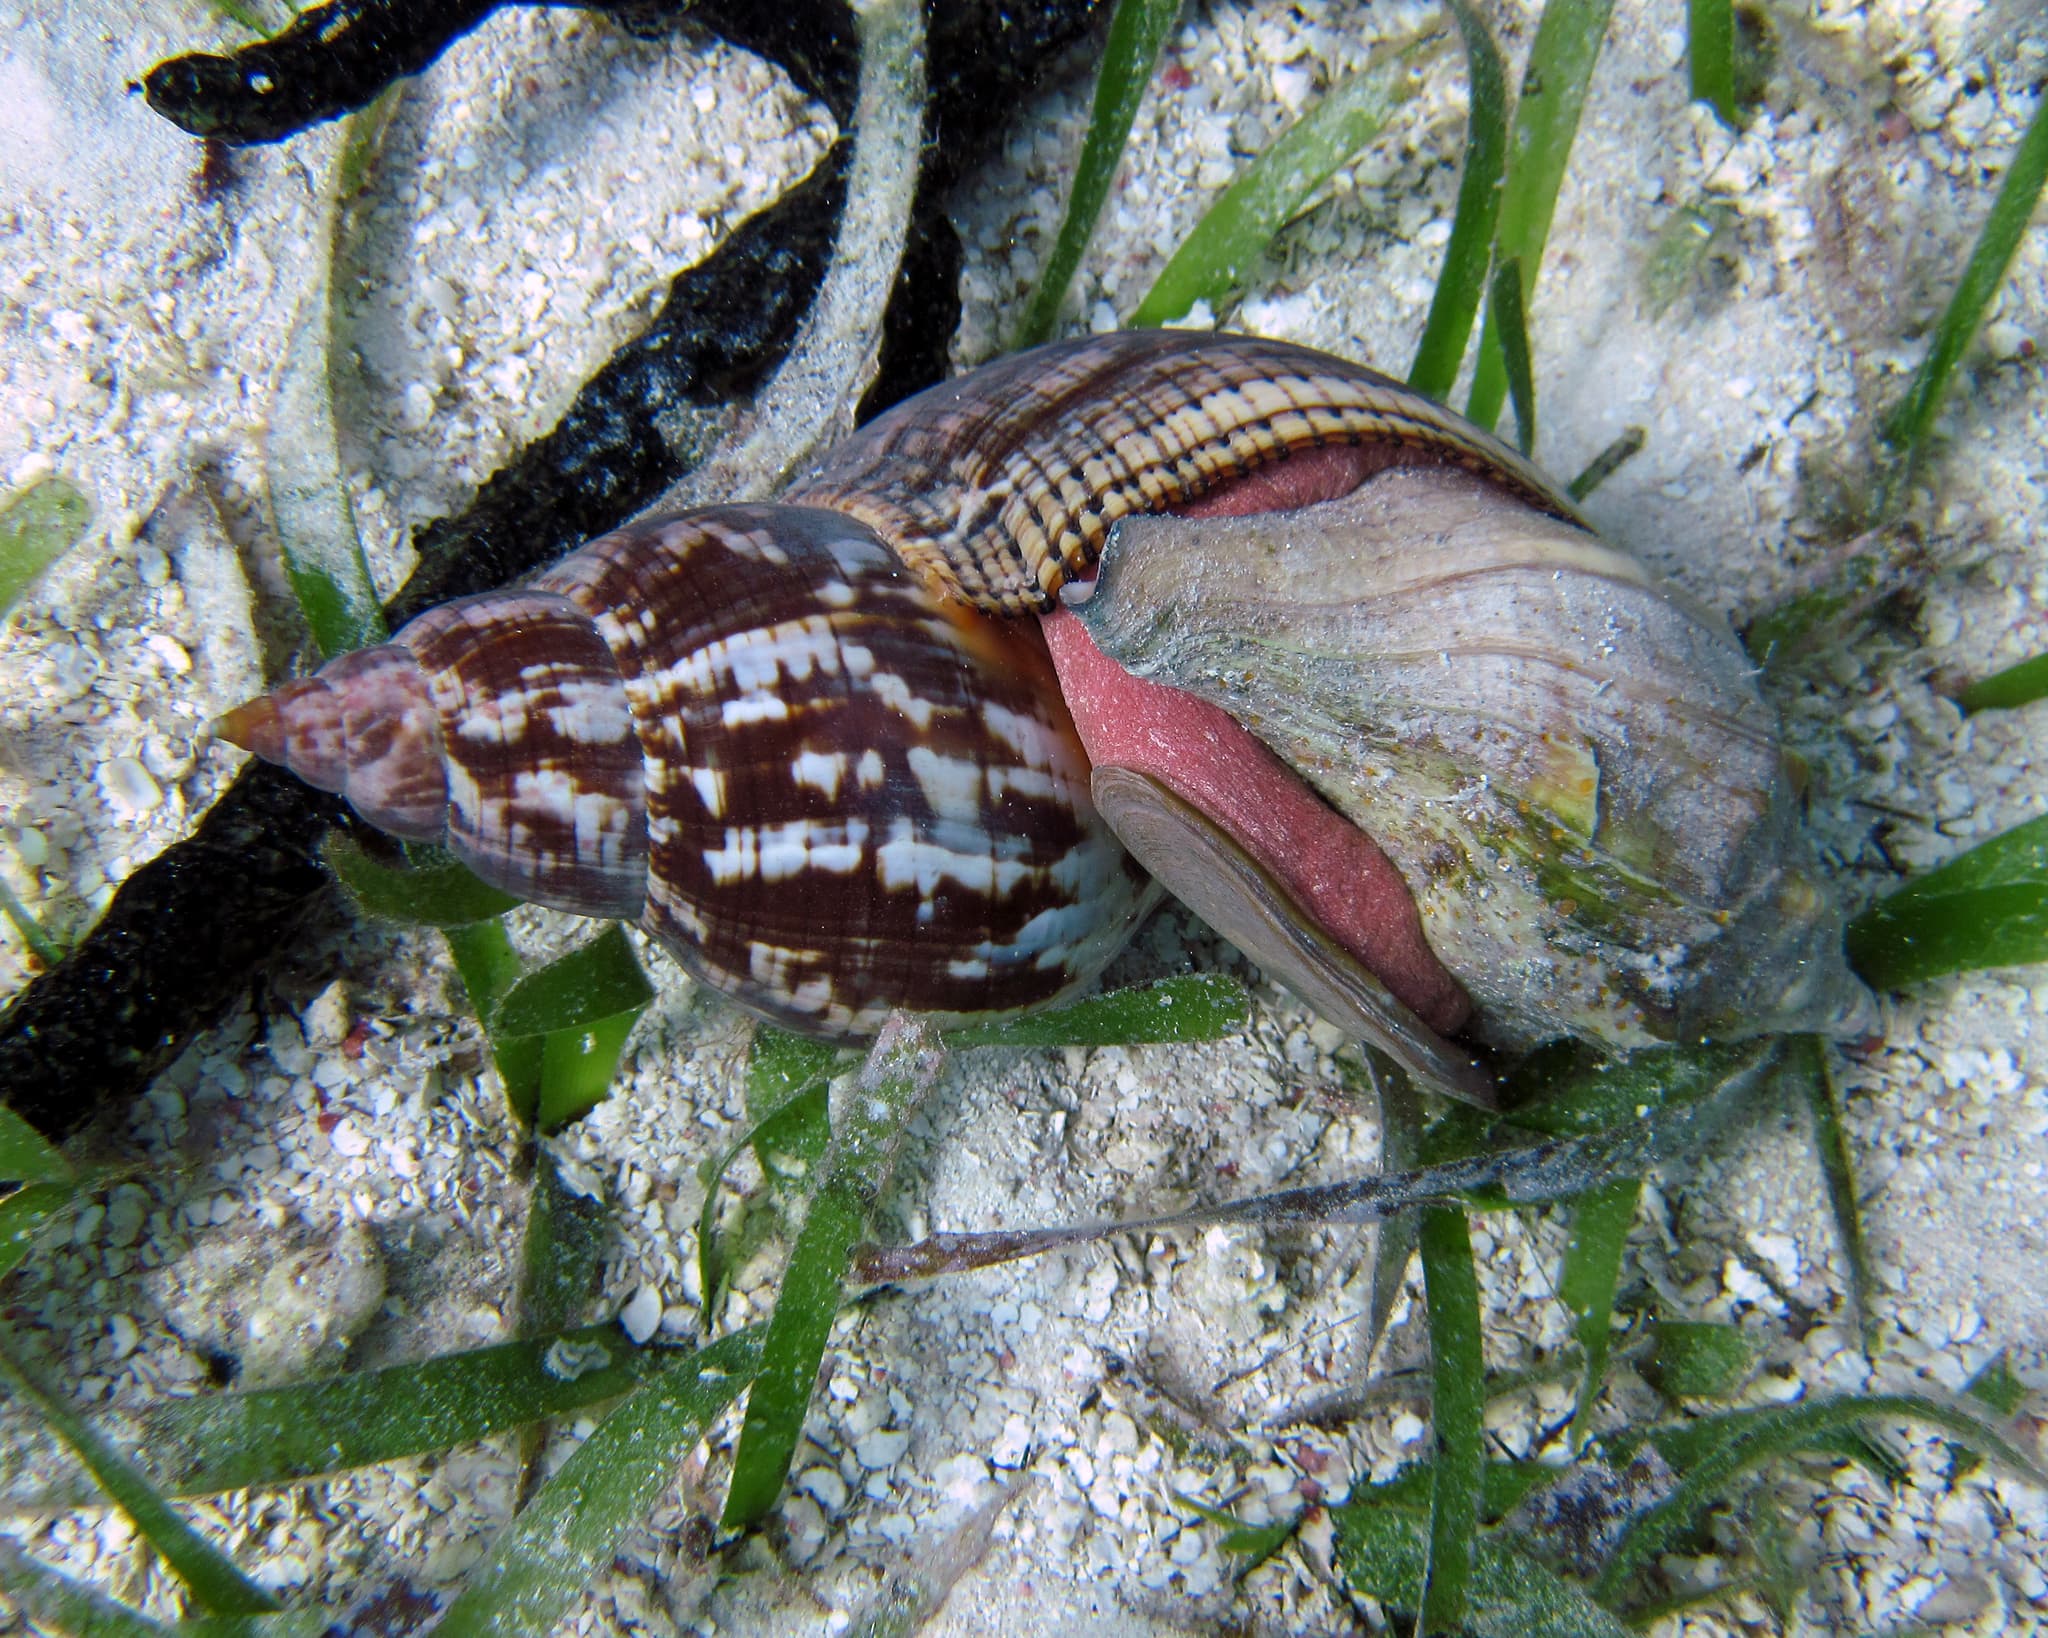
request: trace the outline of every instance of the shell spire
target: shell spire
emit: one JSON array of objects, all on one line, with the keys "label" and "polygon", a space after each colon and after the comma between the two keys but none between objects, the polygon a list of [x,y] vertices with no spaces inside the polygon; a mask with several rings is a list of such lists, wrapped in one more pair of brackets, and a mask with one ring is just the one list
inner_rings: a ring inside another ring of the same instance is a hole
[{"label": "shell spire", "polygon": [[1096,977],[1153,902],[1156,892],[1098,817],[1089,795],[1089,767],[1035,627],[996,623],[931,593],[862,525],[833,513],[790,507],[723,507],[646,520],[590,542],[524,588],[462,600],[424,613],[382,647],[340,659],[222,718],[219,734],[343,796],[380,829],[445,844],[488,883],[558,909],[636,920],[698,978],[789,1028],[832,1036],[869,1034],[895,1007],[957,1019],[995,1017],[1055,1000]]},{"label": "shell spire", "polygon": [[440,841],[446,824],[447,792],[439,730],[423,673],[412,653],[398,645],[386,645],[341,656],[313,675],[231,709],[213,725],[216,736],[291,771],[317,789],[342,795],[370,824],[407,840]]}]

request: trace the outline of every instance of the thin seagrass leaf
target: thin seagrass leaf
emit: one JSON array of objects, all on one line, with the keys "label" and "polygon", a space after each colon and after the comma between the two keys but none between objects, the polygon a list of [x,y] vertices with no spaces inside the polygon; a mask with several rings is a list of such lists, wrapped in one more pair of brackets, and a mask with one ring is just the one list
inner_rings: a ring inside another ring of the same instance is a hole
[{"label": "thin seagrass leaf", "polygon": [[552,1132],[580,1117],[608,1096],[625,1044],[644,1007],[635,1007],[584,1026],[550,1032],[544,1037],[538,1102],[534,1124],[539,1131]]},{"label": "thin seagrass leaf", "polygon": [[371,578],[341,462],[333,401],[335,361],[353,356],[338,330],[332,286],[341,205],[361,183],[385,131],[394,102],[388,94],[347,121],[343,146],[320,188],[316,203],[315,276],[302,293],[292,320],[265,433],[263,456],[270,513],[291,587],[319,653],[326,657],[371,645],[387,634],[382,605]]},{"label": "thin seagrass leaf", "polygon": [[1871,1420],[1918,1421],[1945,1429],[1978,1453],[1998,1460],[2035,1483],[2048,1482],[2048,1474],[2000,1433],[1969,1411],[1916,1394],[1837,1395],[1786,1406],[1766,1406],[1724,1418],[1729,1433],[1683,1473],[1666,1499],[1636,1516],[1625,1529],[1594,1589],[1595,1596],[1610,1602],[1626,1590],[1636,1573],[1696,1524],[1734,1477],[1774,1458],[1811,1448],[1816,1438]]},{"label": "thin seagrass leaf", "polygon": [[1304,1514],[1296,1513],[1286,1518],[1259,1525],[1247,1525],[1225,1509],[1211,1507],[1176,1490],[1174,1500],[1202,1519],[1222,1529],[1224,1533],[1217,1543],[1221,1551],[1244,1560],[1235,1570],[1235,1579],[1241,1579],[1277,1552],[1299,1529]]},{"label": "thin seagrass leaf", "polygon": [[1393,110],[1406,97],[1399,80],[1406,66],[1395,58],[1346,77],[1238,175],[1186,237],[1128,321],[1133,329],[1157,326],[1189,315],[1199,301],[1219,305],[1248,282],[1252,271],[1279,229],[1298,213],[1323,183],[1382,130]]},{"label": "thin seagrass leaf", "polygon": [[1466,55],[1469,111],[1457,205],[1426,322],[1408,378],[1410,386],[1443,403],[1455,384],[1483,294],[1499,207],[1506,156],[1509,98],[1504,67],[1489,28],[1469,0],[1445,0],[1463,36]]},{"label": "thin seagrass leaf", "polygon": [[1028,1048],[1194,1042],[1222,1039],[1243,1030],[1250,1017],[1250,996],[1241,983],[1227,975],[1210,973],[1175,976],[1147,985],[1129,987],[1002,1023],[964,1027],[946,1032],[945,1043],[950,1050],[996,1047]]},{"label": "thin seagrass leaf", "polygon": [[1509,257],[1497,264],[1490,287],[1489,323],[1498,341],[1517,425],[1516,444],[1524,455],[1531,453],[1535,443],[1535,389],[1523,298],[1523,286],[1518,258]]},{"label": "thin seagrass leaf", "polygon": [[252,1614],[280,1609],[277,1598],[242,1574],[236,1565],[174,1510],[150,1480],[58,1395],[47,1388],[0,1341],[0,1380],[31,1404],[86,1467],[109,1500],[120,1508],[206,1611],[222,1614]]},{"label": "thin seagrass leaf", "polygon": [[1967,714],[1994,709],[2015,709],[2048,696],[2048,653],[2022,661],[1969,685],[1957,697],[1957,703]]},{"label": "thin seagrass leaf", "polygon": [[812,1201],[791,1250],[768,1326],[763,1368],[749,1397],[747,1417],[722,1521],[727,1530],[745,1529],[765,1516],[779,1498],[811,1398],[829,1334],[840,1305],[847,1264],[866,1221],[855,1200],[828,1183]]},{"label": "thin seagrass leaf", "polygon": [[2032,219],[2048,176],[2048,96],[2042,96],[2016,149],[1950,303],[1937,324],[1928,350],[1903,397],[1883,422],[1883,437],[1899,454],[1902,466],[1910,468],[1935,420],[1954,371],[1975,334]]},{"label": "thin seagrass leaf", "polygon": [[[1645,1443],[1652,1444],[1675,1472],[1687,1471],[1748,1427],[1754,1407],[1708,1414],[1647,1428],[1631,1427],[1617,1430],[1595,1441],[1598,1456],[1616,1466],[1624,1465]],[[1861,1466],[1879,1482],[1893,1487],[1904,1482],[1909,1472],[1901,1460],[1861,1426],[1851,1425],[1817,1433],[1799,1451]]]},{"label": "thin seagrass leaf", "polygon": [[[1788,1050],[1777,1040],[1769,1038],[1703,1047],[1658,1047],[1595,1062],[1573,1072],[1528,1101],[1515,1102],[1507,1120],[1518,1126],[1559,1136],[1612,1131],[1667,1111],[1675,1111],[1710,1098],[1732,1083],[1780,1072]],[[1512,1102],[1523,1087],[1512,1082],[1507,1094]]]},{"label": "thin seagrass leaf", "polygon": [[[772,1180],[783,1176],[772,1158],[778,1155],[797,1162],[807,1174],[822,1159],[831,1135],[822,1093],[833,1075],[853,1064],[854,1053],[831,1044],[798,1036],[764,1023],[757,1028],[747,1070],[746,1097],[748,1113],[754,1117],[753,1142],[758,1163]],[[707,1212],[716,1193],[714,1178],[707,1177]],[[731,1162],[730,1156],[718,1166],[716,1176],[721,1178]],[[769,1118],[783,1112],[788,1118],[777,1123]]]},{"label": "thin seagrass leaf", "polygon": [[615,1324],[604,1324],[290,1386],[160,1401],[137,1417],[137,1448],[144,1451],[161,1486],[176,1496],[196,1496],[249,1487],[278,1485],[467,1443],[616,1398],[685,1357],[676,1349],[633,1347]]},{"label": "thin seagrass leaf", "polygon": [[[1611,9],[1611,0],[1547,0],[1525,68],[1511,135],[1506,181],[1495,244],[1495,264],[1512,259],[1519,262],[1524,306],[1530,306],[1559,189]],[[1482,335],[1466,413],[1469,419],[1490,430],[1496,423],[1508,388],[1505,361],[1491,314]]]},{"label": "thin seagrass leaf", "polygon": [[1759,1563],[1758,1591],[1783,1631],[1794,1632],[1797,1628],[1796,1606],[1810,1578],[1809,1566],[1795,1559],[1800,1536],[1793,1519],[1775,1497],[1762,1493],[1755,1498],[1741,1522],[1741,1540]]},{"label": "thin seagrass leaf", "polygon": [[[1419,1212],[1405,1211],[1383,1218],[1376,1228],[1370,1295],[1364,1320],[1365,1336],[1362,1357],[1369,1361],[1385,1332],[1405,1284],[1407,1267],[1419,1244]],[[1378,1091],[1382,1168],[1390,1173],[1410,1170],[1420,1162],[1424,1121],[1421,1098],[1402,1069],[1383,1056],[1370,1064]]]},{"label": "thin seagrass leaf", "polygon": [[1576,502],[1582,502],[1627,462],[1645,447],[1647,435],[1643,427],[1629,426],[1601,451],[1566,487],[1568,495]]},{"label": "thin seagrass leaf", "polygon": [[[2029,1396],[2030,1389],[2012,1373],[2007,1352],[2002,1349],[1965,1384],[1964,1392],[1967,1397],[1986,1406],[2001,1419],[2009,1419],[2017,1414]],[[1976,1470],[1982,1460],[1972,1452],[1951,1444],[1950,1449],[1951,1482]]]},{"label": "thin seagrass leaf", "polygon": [[[1567,1581],[1492,1535],[1480,1535],[1474,1543],[1472,1580],[1464,1630],[1478,1638],[1626,1638],[1631,1629]],[[1417,1609],[1427,1542],[1425,1518],[1415,1509],[1380,1504],[1369,1496],[1333,1510],[1337,1523],[1337,1561],[1351,1589],[1405,1615]]]},{"label": "thin seagrass leaf", "polygon": [[13,891],[4,879],[0,879],[0,911],[14,926],[24,945],[44,968],[55,967],[63,958],[65,951],[44,929],[35,916]]},{"label": "thin seagrass leaf", "polygon": [[1709,200],[1676,209],[1656,234],[1644,262],[1639,282],[1645,304],[1651,318],[1660,318],[1694,284],[1711,250],[1727,236],[1738,218],[1732,206]]},{"label": "thin seagrass leaf", "polygon": [[1824,567],[1818,577],[1775,604],[1757,613],[1741,631],[1743,645],[1756,662],[1780,672],[1851,640],[1892,599],[1925,581],[1917,543],[1901,529],[1884,529],[1860,536]]},{"label": "thin seagrass leaf", "polygon": [[[1697,1611],[1727,1607],[1732,1601],[1746,1594],[1751,1594],[1770,1602],[1765,1576],[1760,1574],[1730,1575],[1711,1586],[1668,1597],[1632,1603],[1627,1607],[1630,1630],[1639,1633],[1652,1631],[1673,1617]],[[1802,1635],[1808,1630],[1781,1620],[1781,1630]]]},{"label": "thin seagrass leaf", "polygon": [[268,24],[257,8],[243,0],[204,0],[207,7],[259,38],[270,38],[278,29]]},{"label": "thin seagrass leaf", "polygon": [[84,494],[63,478],[49,475],[0,499],[0,618],[4,618],[25,591],[55,561],[71,549],[89,526],[93,508]]},{"label": "thin seagrass leaf", "polygon": [[521,1250],[521,1271],[517,1310],[519,1333],[526,1336],[552,1335],[575,1326],[591,1297],[611,1240],[611,1218],[603,1203],[572,1192],[563,1181],[554,1156],[544,1145],[536,1158],[527,1223]]},{"label": "thin seagrass leaf", "polygon": [[1691,99],[1708,105],[1729,130],[1740,130],[1735,87],[1735,22],[1731,0],[1688,0],[1687,50]]},{"label": "thin seagrass leaf", "polygon": [[353,838],[338,830],[329,833],[322,847],[322,859],[340,882],[359,911],[370,917],[402,924],[454,928],[486,921],[516,907],[520,901],[481,881],[443,850],[430,850],[429,861],[395,869],[372,858]]},{"label": "thin seagrass leaf", "polygon": [[572,1607],[592,1578],[610,1562],[625,1534],[643,1519],[692,1446],[750,1379],[759,1359],[759,1337],[747,1332],[718,1341],[668,1366],[615,1407],[499,1537],[434,1630],[445,1638],[544,1638]]},{"label": "thin seagrass leaf", "polygon": [[1877,988],[1896,988],[1955,972],[2048,961],[2048,815],[2043,815],[1994,837],[1908,882],[1851,921],[1845,940],[1852,964]]},{"label": "thin seagrass leaf", "polygon": [[504,1037],[490,1029],[489,1022],[500,1000],[520,978],[523,967],[502,923],[492,920],[443,929],[444,935],[472,1006],[484,1027],[513,1115],[524,1126],[531,1125],[539,1104],[544,1051],[542,1036]]},{"label": "thin seagrass leaf", "polygon": [[9,1192],[0,1184],[0,1278],[4,1276],[22,1261],[44,1232],[77,1198],[76,1184],[68,1182],[42,1182],[23,1185]]},{"label": "thin seagrass leaf", "polygon": [[742,1529],[762,1519],[778,1499],[802,1429],[854,1249],[886,1187],[907,1124],[936,1085],[946,1057],[931,1027],[897,1012],[886,1021],[863,1068],[855,1092],[837,1113],[832,1148],[822,1162],[820,1180],[792,1248],[763,1343],[760,1369],[749,1397],[723,1515],[725,1528]]},{"label": "thin seagrass leaf", "polygon": [[1536,1559],[1508,1545],[1482,1538],[1476,1552],[1472,1594],[1472,1630],[1481,1638],[1633,1638],[1634,1629]]},{"label": "thin seagrass leaf", "polygon": [[341,167],[337,162],[323,184],[317,206],[316,242],[309,249],[317,268],[294,313],[266,429],[263,454],[271,516],[292,590],[320,654],[326,658],[375,643],[386,634],[385,622],[360,539],[339,451],[330,370],[335,355],[331,293],[335,224],[341,198]]},{"label": "thin seagrass leaf", "polygon": [[749,1115],[758,1121],[775,1111],[790,1097],[828,1079],[840,1057],[840,1050],[834,1044],[800,1036],[764,1023],[757,1026],[749,1056],[746,1085],[746,1105]]},{"label": "thin seagrass leaf", "polygon": [[1583,1195],[1573,1204],[1570,1238],[1558,1283],[1558,1297],[1570,1315],[1584,1361],[1571,1424],[1571,1446],[1583,1446],[1589,1434],[1591,1415],[1604,1383],[1610,1348],[1615,1296],[1627,1237],[1640,1199],[1641,1179],[1618,1176]]},{"label": "thin seagrass leaf", "polygon": [[1484,1368],[1477,1274],[1466,1215],[1460,1206],[1431,1206],[1422,1210],[1419,1245],[1426,1292],[1431,1356],[1431,1423],[1435,1452],[1430,1493],[1429,1532],[1417,1634],[1456,1632],[1465,1617],[1472,1578],[1472,1555],[1485,1465]]},{"label": "thin seagrass leaf", "polygon": [[[1878,1482],[1894,1490],[1904,1486],[1911,1477],[1911,1469],[1906,1461],[1881,1440],[1860,1427],[1842,1429],[1833,1435],[1817,1435],[1810,1447],[1815,1453],[1831,1455],[1842,1461],[1860,1466]],[[1961,1447],[1951,1445],[1951,1451],[1960,1451]]]},{"label": "thin seagrass leaf", "polygon": [[599,935],[539,969],[515,980],[486,1015],[492,1036],[515,1037],[588,1029],[593,1025],[645,1007],[654,995],[627,937],[618,924],[610,924]]},{"label": "thin seagrass leaf", "polygon": [[1061,226],[1012,347],[1017,351],[1051,339],[1062,305],[1115,176],[1135,115],[1150,81],[1162,45],[1180,11],[1182,0],[1119,0],[1108,33],[1094,94],[1092,111]]},{"label": "thin seagrass leaf", "polygon": [[[612,1237],[610,1216],[602,1202],[571,1191],[563,1180],[555,1155],[545,1146],[537,1147],[514,1306],[516,1335],[534,1336],[558,1333],[582,1319]],[[518,1438],[519,1479],[516,1493],[524,1495],[549,1430],[538,1420],[521,1427]],[[544,1062],[542,1105],[544,1112],[550,1090]],[[550,1047],[558,1037],[546,1037]]]},{"label": "thin seagrass leaf", "polygon": [[792,1154],[814,1168],[829,1144],[830,1134],[826,1085],[821,1077],[764,1114],[721,1156],[706,1165],[701,1174],[706,1188],[698,1225],[699,1273],[704,1315],[715,1316],[728,1269],[717,1224],[720,1189],[725,1174],[743,1151],[752,1146],[765,1174],[772,1180],[778,1175],[767,1159],[771,1153]]},{"label": "thin seagrass leaf", "polygon": [[1874,1309],[1869,1296],[1874,1288],[1861,1215],[1860,1196],[1836,1088],[1829,1066],[1828,1046],[1817,1037],[1805,1037],[1795,1044],[1791,1070],[1802,1090],[1814,1122],[1815,1143],[1835,1230],[1846,1264],[1849,1307],[1866,1355],[1873,1346]]},{"label": "thin seagrass leaf", "polygon": [[5,1105],[0,1105],[0,1185],[42,1182],[70,1182],[74,1176],[73,1168],[60,1152],[29,1123]]},{"label": "thin seagrass leaf", "polygon": [[[1484,1472],[1481,1496],[1481,1520],[1489,1524],[1498,1522],[1535,1492],[1557,1481],[1560,1475],[1557,1468],[1532,1460],[1496,1461],[1487,1462]],[[1489,1382],[1488,1396],[1491,1401],[1495,1396]]]},{"label": "thin seagrass leaf", "polygon": [[1975,1374],[1964,1387],[1967,1396],[1985,1405],[1998,1416],[2008,1418],[2017,1414],[2032,1391],[2012,1372],[2008,1352],[2002,1350]]},{"label": "thin seagrass leaf", "polygon": [[[1529,1496],[1563,1476],[1560,1470],[1535,1461],[1494,1461],[1486,1462],[1482,1475],[1479,1512],[1481,1520],[1490,1525],[1507,1516]],[[1402,1467],[1388,1479],[1353,1491],[1353,1501],[1377,1507],[1406,1509],[1420,1519],[1426,1516],[1433,1482],[1434,1460],[1424,1459]],[[1490,1377],[1487,1390],[1490,1401],[1510,1394],[1526,1392],[1530,1383],[1522,1381],[1504,1387]]]},{"label": "thin seagrass leaf", "polygon": [[831,1135],[828,1113],[828,1082],[821,1078],[772,1111],[753,1129],[752,1143],[763,1172],[773,1182],[782,1183],[798,1177],[810,1179],[829,1148]]}]

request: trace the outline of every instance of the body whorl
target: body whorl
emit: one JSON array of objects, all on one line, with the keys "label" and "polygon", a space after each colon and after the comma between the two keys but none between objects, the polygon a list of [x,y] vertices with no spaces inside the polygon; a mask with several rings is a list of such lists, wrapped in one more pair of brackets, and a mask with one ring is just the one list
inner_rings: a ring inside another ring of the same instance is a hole
[{"label": "body whorl", "polygon": [[995,613],[1018,614],[1051,608],[1061,586],[1096,562],[1115,522],[1126,516],[1177,510],[1222,486],[1311,449],[1347,447],[1361,452],[1350,483],[1385,465],[1449,464],[1473,471],[1545,512],[1576,519],[1576,508],[1544,474],[1503,442],[1386,375],[1298,345],[1246,336],[1134,330],[1057,343],[1003,359],[900,403],[845,443],[785,497],[792,502],[834,509],[867,523],[933,584]]},{"label": "body whorl", "polygon": [[1044,1003],[1092,977],[1123,942],[1145,901],[1144,879],[1093,814],[1086,764],[1035,629],[999,626],[933,597],[866,528],[830,512],[781,506],[717,508],[643,523],[593,542],[536,581],[589,611],[623,674],[645,766],[649,867],[644,924],[703,978],[777,1020],[837,1034],[871,1031],[892,1006],[941,1015],[987,1015]]}]

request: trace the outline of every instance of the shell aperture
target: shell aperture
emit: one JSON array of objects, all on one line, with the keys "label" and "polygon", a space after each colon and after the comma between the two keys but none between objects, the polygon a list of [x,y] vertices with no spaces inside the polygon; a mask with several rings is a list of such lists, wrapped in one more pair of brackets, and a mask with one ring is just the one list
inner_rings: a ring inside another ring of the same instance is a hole
[{"label": "shell aperture", "polygon": [[1433,948],[1473,994],[1481,1037],[1511,1047],[1566,1033],[1621,1046],[1798,1028],[1856,1031],[1869,999],[1841,956],[1839,921],[1801,869],[1800,838],[1771,715],[1740,649],[1719,621],[1596,537],[1454,469],[1386,471],[1341,500],[1239,518],[1128,518],[1114,529],[1095,592],[1077,611],[1102,652],[1137,676],[1185,690],[1239,720],[1381,845],[1409,883]]}]

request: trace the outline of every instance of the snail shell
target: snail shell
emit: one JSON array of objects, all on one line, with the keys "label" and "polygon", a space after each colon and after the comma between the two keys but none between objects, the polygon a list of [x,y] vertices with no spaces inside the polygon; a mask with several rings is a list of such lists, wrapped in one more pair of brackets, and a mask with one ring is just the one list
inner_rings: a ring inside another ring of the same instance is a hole
[{"label": "snail shell", "polygon": [[645,522],[591,543],[521,591],[452,605],[229,720],[228,736],[298,768],[401,836],[441,835],[487,879],[555,906],[637,918],[704,979],[781,1022],[822,1034],[861,1034],[893,1006],[957,1017],[1014,1011],[1061,996],[1099,971],[1146,906],[1150,890],[1101,820],[1173,891],[1322,1010],[1445,1090],[1489,1102],[1490,1073],[1454,1035],[1518,1046],[1564,1032],[1615,1044],[1798,1027],[1858,1028],[1869,1000],[1843,964],[1836,918],[1805,876],[1771,714],[1726,629],[1589,532],[1570,501],[1514,450],[1385,376],[1303,348],[1245,337],[1129,332],[1055,345],[999,362],[903,403],[845,443],[776,507],[718,508]]},{"label": "snail shell", "polygon": [[1046,1003],[1095,978],[1151,904],[1152,889],[1093,812],[1086,763],[1035,629],[996,623],[930,593],[861,525],[832,513],[796,507],[727,507],[644,521],[590,542],[522,589],[466,599],[425,613],[380,647],[351,655],[230,715],[222,734],[344,796],[372,823],[407,838],[443,841],[485,880],[526,898],[576,912],[637,920],[699,978],[785,1026],[828,1036],[869,1034],[894,1007],[954,1018],[988,1018]]}]

